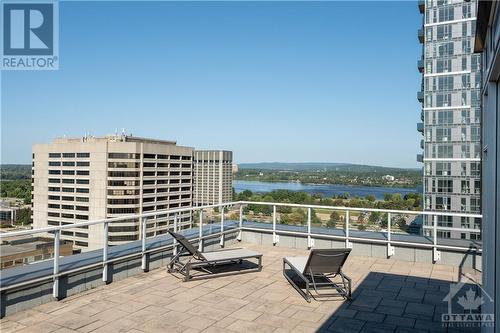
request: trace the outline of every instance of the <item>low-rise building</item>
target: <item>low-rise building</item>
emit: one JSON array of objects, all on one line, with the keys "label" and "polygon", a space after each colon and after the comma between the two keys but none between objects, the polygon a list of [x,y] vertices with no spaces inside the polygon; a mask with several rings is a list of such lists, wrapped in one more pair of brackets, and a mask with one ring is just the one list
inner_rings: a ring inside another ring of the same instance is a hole
[{"label": "low-rise building", "polygon": [[[50,238],[37,237],[33,237],[22,237],[3,241],[0,247],[0,268],[2,269],[34,263],[38,261],[52,259],[54,255],[54,240]],[[60,244],[60,256],[68,256],[73,254],[73,248],[71,242],[61,241]]]}]

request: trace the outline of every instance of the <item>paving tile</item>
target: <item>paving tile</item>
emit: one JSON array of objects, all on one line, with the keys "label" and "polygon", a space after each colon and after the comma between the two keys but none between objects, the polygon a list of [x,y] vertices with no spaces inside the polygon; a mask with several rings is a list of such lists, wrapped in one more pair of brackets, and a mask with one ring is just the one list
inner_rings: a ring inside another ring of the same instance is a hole
[{"label": "paving tile", "polygon": [[361,331],[361,329],[365,324],[365,322],[360,320],[348,318],[340,317],[333,322],[333,324],[327,329],[333,332],[348,333],[356,333]]},{"label": "paving tile", "polygon": [[275,315],[265,313],[255,319],[254,322],[276,327],[279,328],[289,329],[290,330],[294,328],[300,324],[301,322],[299,319],[283,317]]},{"label": "paving tile", "polygon": [[210,326],[215,323],[215,320],[195,315],[197,316],[191,316],[185,320],[180,323],[183,326],[194,329],[201,330],[208,328]]},{"label": "paving tile", "polygon": [[244,309],[240,309],[230,314],[230,317],[243,320],[252,321],[257,318],[263,314],[263,312],[259,312],[251,310]]},{"label": "paving tile", "polygon": [[434,312],[434,308],[435,308],[433,305],[409,302],[406,307],[405,310],[405,314],[410,314],[427,316],[432,317]]},{"label": "paving tile", "polygon": [[362,333],[386,333],[393,332],[397,328],[395,327],[397,326],[384,323],[381,323],[367,322],[363,327],[361,330]]},{"label": "paving tile", "polygon": [[257,332],[268,333],[273,332],[276,328],[276,327],[265,325],[259,323],[246,321],[242,320],[237,320],[237,321],[227,327],[230,330],[241,332]]},{"label": "paving tile", "polygon": [[403,314],[404,310],[404,308],[388,306],[383,305],[379,305],[375,310],[376,313],[380,313],[389,315],[400,316]]},{"label": "paving tile", "polygon": [[385,323],[398,326],[399,327],[406,327],[413,328],[416,320],[412,318],[410,318],[398,316],[387,315],[384,321]]},{"label": "paving tile", "polygon": [[380,323],[384,321],[385,317],[385,314],[383,314],[372,312],[358,311],[358,312],[355,317],[355,319],[356,319],[368,322],[376,322]]},{"label": "paving tile", "polygon": [[320,321],[324,316],[323,314],[311,311],[297,311],[293,316],[294,319],[297,319],[301,321],[316,322]]},{"label": "paving tile", "polygon": [[53,318],[50,318],[48,321],[60,326],[71,329],[76,330],[80,328],[90,324],[98,320],[99,319],[83,316],[78,314],[74,314],[70,312]]}]

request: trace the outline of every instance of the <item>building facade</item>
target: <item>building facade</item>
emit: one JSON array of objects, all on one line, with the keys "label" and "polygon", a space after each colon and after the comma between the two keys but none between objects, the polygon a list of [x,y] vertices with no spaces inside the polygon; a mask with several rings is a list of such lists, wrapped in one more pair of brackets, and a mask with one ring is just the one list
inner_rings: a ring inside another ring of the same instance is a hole
[{"label": "building facade", "polygon": [[477,27],[474,49],[482,58],[482,87],[481,91],[483,128],[482,135],[482,180],[484,185],[482,190],[483,218],[482,230],[483,236],[483,288],[488,295],[484,295],[484,299],[492,298],[496,302],[486,302],[481,313],[494,315],[496,328],[483,326],[482,332],[498,332],[500,328],[499,320],[500,316],[500,308],[498,300],[500,300],[500,179],[500,50],[500,3],[496,1],[488,1],[480,0],[478,4]]},{"label": "building facade", "polygon": [[199,206],[214,204],[218,204],[232,201],[232,182],[233,178],[232,171],[233,166],[232,162],[233,158],[231,151],[219,150],[195,150],[193,156],[194,170],[194,205]]},{"label": "building facade", "polygon": [[[193,148],[177,146],[176,142],[142,138],[124,135],[116,135],[104,137],[92,137],[55,139],[51,144],[33,144],[32,184],[33,228],[74,224],[75,228],[62,231],[61,239],[71,242],[76,249],[87,250],[102,248],[104,233],[102,225],[78,227],[79,222],[186,207],[192,205],[192,165]],[[137,219],[114,223],[109,226],[109,245],[116,245],[140,239],[142,232]],[[147,220],[147,237],[165,233],[173,223],[174,216],[165,214],[159,214]],[[176,217],[179,226],[191,223],[191,213],[183,213]]]},{"label": "building facade", "polygon": [[[473,53],[473,49],[476,24],[476,2],[460,0],[421,0],[418,4],[420,11],[423,15],[423,26],[418,31],[418,37],[423,46],[421,58],[418,62],[418,68],[422,75],[421,91],[417,92],[417,98],[422,103],[421,122],[417,124],[417,128],[423,135],[421,146],[423,154],[417,156],[417,160],[423,162],[423,204],[426,211],[481,213],[481,136],[480,93],[481,75],[480,56]],[[464,231],[438,230],[438,237],[447,238],[480,239],[481,235],[469,229],[480,229],[480,219],[438,216],[438,227],[460,228]],[[431,218],[425,218],[424,223],[424,233],[430,235],[433,222]]]}]

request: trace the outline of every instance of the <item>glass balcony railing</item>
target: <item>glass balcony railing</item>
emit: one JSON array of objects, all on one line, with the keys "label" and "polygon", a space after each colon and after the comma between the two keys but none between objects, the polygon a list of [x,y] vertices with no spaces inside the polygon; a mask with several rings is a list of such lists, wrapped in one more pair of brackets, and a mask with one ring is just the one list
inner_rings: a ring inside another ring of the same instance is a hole
[{"label": "glass balcony railing", "polygon": [[418,122],[420,123],[417,123],[417,131],[421,132],[422,134],[424,131],[424,124],[422,122]]},{"label": "glass balcony railing", "polygon": [[424,32],[422,28],[420,29],[418,29],[418,39],[420,43],[423,43],[424,41]]},{"label": "glass balcony railing", "polygon": [[417,62],[417,67],[419,72],[422,73],[423,73],[424,69],[424,63],[423,59],[419,59]]},{"label": "glass balcony railing", "polygon": [[417,100],[421,103],[423,103],[424,99],[424,95],[423,91],[418,91],[417,94]]},{"label": "glass balcony railing", "polygon": [[418,0],[418,4],[419,12],[422,14],[424,14],[425,10],[425,0]]}]

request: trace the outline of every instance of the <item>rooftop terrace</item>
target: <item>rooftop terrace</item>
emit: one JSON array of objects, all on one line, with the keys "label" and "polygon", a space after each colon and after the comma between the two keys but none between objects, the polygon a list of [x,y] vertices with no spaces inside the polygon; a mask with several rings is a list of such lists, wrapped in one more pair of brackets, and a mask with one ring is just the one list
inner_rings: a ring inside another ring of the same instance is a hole
[{"label": "rooftop terrace", "polygon": [[6,316],[0,322],[2,333],[13,332],[239,332],[432,332],[454,331],[441,326],[441,314],[447,312],[447,303],[443,301],[450,289],[450,283],[466,278],[472,284],[481,280],[480,272],[470,269],[431,263],[414,262],[350,255],[344,267],[344,272],[353,279],[353,302],[345,301],[341,298],[307,303],[287,281],[282,274],[282,258],[286,256],[306,255],[308,250],[244,243],[237,244],[263,253],[263,270],[259,272],[184,282],[167,273],[164,267],[155,269],[80,293],[55,302],[51,302]]}]

